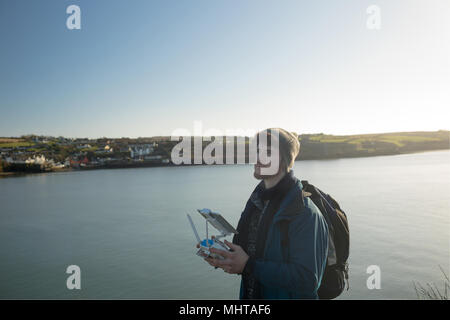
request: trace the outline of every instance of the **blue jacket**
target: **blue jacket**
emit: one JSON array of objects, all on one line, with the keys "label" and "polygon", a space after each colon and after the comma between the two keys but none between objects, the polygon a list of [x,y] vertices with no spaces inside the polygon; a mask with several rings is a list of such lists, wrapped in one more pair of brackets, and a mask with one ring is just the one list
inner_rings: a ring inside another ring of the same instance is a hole
[{"label": "blue jacket", "polygon": [[[328,229],[326,221],[319,210],[309,198],[302,196],[302,185],[299,180],[285,196],[269,227],[265,245],[263,259],[249,259],[246,269],[250,271],[260,284],[262,299],[318,299],[317,292],[326,266],[328,249]],[[282,235],[280,231],[280,224],[283,220],[288,221],[288,246],[281,246]],[[243,299],[243,284],[241,280],[240,298]],[[240,218],[248,213],[248,205]]]}]

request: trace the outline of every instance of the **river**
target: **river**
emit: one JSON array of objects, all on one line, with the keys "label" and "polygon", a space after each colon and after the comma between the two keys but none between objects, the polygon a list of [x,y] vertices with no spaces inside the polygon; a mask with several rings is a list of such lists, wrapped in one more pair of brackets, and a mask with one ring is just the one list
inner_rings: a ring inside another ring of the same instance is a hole
[{"label": "river", "polygon": [[[141,298],[146,299],[234,299],[238,297],[240,277],[215,270],[195,254],[195,239],[185,214],[190,213],[202,236],[204,231],[204,221],[196,212],[197,208],[211,208],[220,213],[232,224],[236,226],[247,199],[257,182],[253,177],[252,165],[224,165],[215,166],[169,167],[81,171],[30,175],[0,180],[0,298],[79,299]],[[442,288],[443,277],[439,265],[449,274],[450,264],[450,150],[412,154],[349,159],[301,161],[295,162],[294,171],[297,177],[308,180],[337,199],[348,216],[351,234],[350,271],[350,289],[342,294],[338,299],[416,299],[413,280],[425,284],[432,281]],[[68,290],[66,269],[71,264],[81,268],[81,290]],[[381,289],[369,289],[367,268],[374,265],[380,268]]]}]

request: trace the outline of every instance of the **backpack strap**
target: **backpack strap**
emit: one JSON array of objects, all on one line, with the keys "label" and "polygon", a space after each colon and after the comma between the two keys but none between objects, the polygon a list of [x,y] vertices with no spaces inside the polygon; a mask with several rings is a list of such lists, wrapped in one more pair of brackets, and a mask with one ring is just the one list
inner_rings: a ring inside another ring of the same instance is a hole
[{"label": "backpack strap", "polygon": [[[289,245],[289,236],[288,232],[289,228],[290,220],[283,220],[279,222],[280,226],[281,238],[281,246],[284,247],[288,247]],[[312,194],[303,190],[301,190],[302,194],[302,202],[304,205],[304,198],[309,196]],[[303,185],[303,180],[302,183]]]}]

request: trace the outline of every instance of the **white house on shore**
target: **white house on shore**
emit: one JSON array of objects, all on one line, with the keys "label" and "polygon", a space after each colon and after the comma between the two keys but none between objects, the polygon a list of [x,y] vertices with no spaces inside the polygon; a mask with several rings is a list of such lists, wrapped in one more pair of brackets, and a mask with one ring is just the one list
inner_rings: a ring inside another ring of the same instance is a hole
[{"label": "white house on shore", "polygon": [[27,158],[29,159],[25,160],[25,163],[30,164],[38,164],[42,165],[46,164],[48,160],[46,159],[44,155],[40,155],[42,156],[33,156],[33,158]]},{"label": "white house on shore", "polygon": [[138,144],[136,145],[130,145],[129,148],[131,158],[141,158],[150,155],[152,152],[153,154],[155,144]]}]

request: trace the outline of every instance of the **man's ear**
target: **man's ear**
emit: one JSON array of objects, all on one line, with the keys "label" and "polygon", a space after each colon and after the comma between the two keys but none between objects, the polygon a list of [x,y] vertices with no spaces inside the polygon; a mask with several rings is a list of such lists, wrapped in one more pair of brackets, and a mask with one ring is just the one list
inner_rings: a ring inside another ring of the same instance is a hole
[{"label": "man's ear", "polygon": [[286,173],[289,171],[289,170],[284,160],[281,157],[279,164],[279,169],[277,173],[277,174]]},{"label": "man's ear", "polygon": [[289,172],[290,168],[289,168],[287,163],[283,157],[280,157],[280,170],[285,173]]}]

